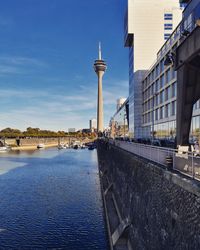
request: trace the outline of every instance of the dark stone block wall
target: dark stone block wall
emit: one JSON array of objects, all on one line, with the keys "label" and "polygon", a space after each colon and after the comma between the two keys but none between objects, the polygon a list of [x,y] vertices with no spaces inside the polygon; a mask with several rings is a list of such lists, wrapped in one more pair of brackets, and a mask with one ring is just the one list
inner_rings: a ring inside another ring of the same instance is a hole
[{"label": "dark stone block wall", "polygon": [[101,173],[105,173],[101,178],[101,183],[104,183],[103,190],[107,188],[105,178],[111,183],[113,183],[112,190],[118,205],[118,207],[123,218],[128,218],[131,223],[128,229],[128,236],[133,249],[164,249],[168,250],[173,249],[200,249],[200,189],[199,182],[190,179],[178,173],[168,171],[160,166],[143,159],[110,144],[102,140],[98,140],[98,151],[99,169]]}]

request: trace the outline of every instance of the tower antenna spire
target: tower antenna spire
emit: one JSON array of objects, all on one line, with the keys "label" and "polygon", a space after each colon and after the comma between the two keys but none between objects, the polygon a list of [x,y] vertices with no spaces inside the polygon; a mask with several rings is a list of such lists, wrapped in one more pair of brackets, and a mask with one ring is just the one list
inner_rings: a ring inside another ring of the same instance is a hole
[{"label": "tower antenna spire", "polygon": [[101,42],[99,42],[99,60],[103,59],[102,58],[101,49]]}]

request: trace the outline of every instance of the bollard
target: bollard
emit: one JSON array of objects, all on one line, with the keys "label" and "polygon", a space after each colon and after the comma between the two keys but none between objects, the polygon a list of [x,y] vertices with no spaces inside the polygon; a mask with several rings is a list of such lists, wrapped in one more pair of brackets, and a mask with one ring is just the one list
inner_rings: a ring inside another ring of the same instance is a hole
[{"label": "bollard", "polygon": [[172,156],[166,156],[166,165],[168,170],[172,170],[173,168],[173,160]]}]

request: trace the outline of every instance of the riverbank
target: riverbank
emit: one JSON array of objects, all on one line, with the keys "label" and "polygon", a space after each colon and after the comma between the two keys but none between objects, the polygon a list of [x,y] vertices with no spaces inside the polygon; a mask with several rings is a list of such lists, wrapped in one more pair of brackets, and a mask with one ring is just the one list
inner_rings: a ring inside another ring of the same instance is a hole
[{"label": "riverbank", "polygon": [[[19,146],[11,147],[11,150],[15,150],[13,151],[18,150],[36,150],[37,149],[37,145],[29,145],[25,146]],[[58,146],[58,143],[54,143],[56,144],[49,144],[45,145],[44,149],[45,148],[56,147]]]}]

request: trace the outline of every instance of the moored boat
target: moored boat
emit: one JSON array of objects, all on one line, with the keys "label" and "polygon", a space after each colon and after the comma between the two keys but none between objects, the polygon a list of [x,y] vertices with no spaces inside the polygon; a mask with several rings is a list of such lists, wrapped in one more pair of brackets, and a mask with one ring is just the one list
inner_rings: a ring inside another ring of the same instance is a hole
[{"label": "moored boat", "polygon": [[82,144],[81,147],[81,149],[85,149],[86,148],[85,144]]},{"label": "moored boat", "polygon": [[94,150],[95,148],[95,146],[93,145],[89,145],[88,148],[88,150]]},{"label": "moored boat", "polygon": [[59,144],[58,147],[58,149],[65,149],[67,147],[63,144]]},{"label": "moored boat", "polygon": [[41,143],[37,145],[37,148],[40,149],[45,148],[45,145],[42,143]]},{"label": "moored boat", "polygon": [[9,150],[9,148],[5,146],[1,146],[0,148],[0,152],[5,152]]}]

